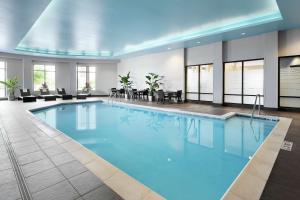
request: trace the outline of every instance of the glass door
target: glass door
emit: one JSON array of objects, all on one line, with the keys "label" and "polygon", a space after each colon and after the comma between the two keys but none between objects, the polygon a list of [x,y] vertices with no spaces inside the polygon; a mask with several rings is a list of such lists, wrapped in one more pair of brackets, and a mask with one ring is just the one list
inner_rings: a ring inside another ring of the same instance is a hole
[{"label": "glass door", "polygon": [[186,69],[186,99],[189,100],[199,100],[199,66],[187,66]]},{"label": "glass door", "polygon": [[245,104],[253,104],[255,100],[255,96],[260,93],[261,97],[261,103],[263,106],[263,96],[264,66],[264,62],[263,58],[258,60],[251,60],[245,61],[229,62],[224,64],[224,103]]},{"label": "glass door", "polygon": [[186,69],[186,98],[187,100],[200,101],[213,101],[213,65],[211,64],[207,64],[203,65],[199,65],[187,66]]},{"label": "glass door", "polygon": [[291,57],[286,57],[280,58],[279,63],[279,73],[280,77],[279,88],[279,107],[296,108],[300,108],[300,56],[293,56]]}]

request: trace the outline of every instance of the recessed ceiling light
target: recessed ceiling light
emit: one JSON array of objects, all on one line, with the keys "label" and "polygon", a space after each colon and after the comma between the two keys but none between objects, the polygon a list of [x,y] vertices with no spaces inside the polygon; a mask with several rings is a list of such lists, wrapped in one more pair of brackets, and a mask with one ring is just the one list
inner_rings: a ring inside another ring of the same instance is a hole
[{"label": "recessed ceiling light", "polygon": [[244,32],[242,33],[240,34],[242,35],[246,35],[246,33]]},{"label": "recessed ceiling light", "polygon": [[166,49],[171,50],[170,46],[169,48]]},{"label": "recessed ceiling light", "polygon": [[202,42],[198,41],[195,43],[199,44]]}]

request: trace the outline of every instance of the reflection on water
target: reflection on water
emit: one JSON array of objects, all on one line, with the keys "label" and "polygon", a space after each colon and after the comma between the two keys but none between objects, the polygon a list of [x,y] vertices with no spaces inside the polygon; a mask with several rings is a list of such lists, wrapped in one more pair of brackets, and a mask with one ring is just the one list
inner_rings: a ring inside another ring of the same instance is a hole
[{"label": "reflection on water", "polygon": [[82,105],[77,105],[76,110],[77,121],[76,126],[77,126],[77,130],[91,130],[96,129],[97,125],[96,124],[96,105],[92,104],[80,104]]},{"label": "reflection on water", "polygon": [[52,127],[56,127],[56,120],[57,122],[56,118],[57,120],[56,111],[58,110],[54,109],[50,109],[52,110],[48,110],[47,112],[40,112],[38,115],[39,118],[44,121]]}]

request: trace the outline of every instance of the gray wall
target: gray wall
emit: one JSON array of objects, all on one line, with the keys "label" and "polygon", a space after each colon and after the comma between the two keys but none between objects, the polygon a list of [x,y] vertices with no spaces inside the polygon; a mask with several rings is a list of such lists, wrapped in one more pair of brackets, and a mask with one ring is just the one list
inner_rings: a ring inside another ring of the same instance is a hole
[{"label": "gray wall", "polygon": [[224,42],[223,44],[224,62],[233,61],[254,59],[258,59],[263,58],[264,60],[264,103],[265,107],[271,107],[276,108],[278,105],[278,32],[272,32],[257,36],[251,37],[235,40]]},{"label": "gray wall", "polygon": [[279,50],[278,52],[279,56],[285,56],[296,55],[300,55],[300,29],[291,29],[293,30],[284,31],[280,31],[278,37],[278,42]]}]

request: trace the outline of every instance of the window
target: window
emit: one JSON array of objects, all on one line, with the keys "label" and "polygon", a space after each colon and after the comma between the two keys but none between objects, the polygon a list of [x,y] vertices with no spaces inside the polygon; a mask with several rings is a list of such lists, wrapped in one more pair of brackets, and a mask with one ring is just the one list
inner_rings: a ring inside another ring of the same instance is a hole
[{"label": "window", "polygon": [[46,83],[48,86],[49,90],[54,91],[55,91],[55,67],[56,66],[52,65],[34,64],[34,91],[38,91],[42,86],[43,83]]},{"label": "window", "polygon": [[[250,104],[253,104],[255,100],[255,95],[259,94],[263,96],[263,82],[264,70],[263,68],[264,64],[264,60],[253,60],[249,61],[230,62],[224,64],[224,102],[227,103]],[[261,98],[261,104],[263,104],[263,98]]]},{"label": "window", "polygon": [[92,90],[95,90],[96,86],[96,67],[92,66],[77,66],[77,90],[81,90],[85,87],[86,83],[89,83]]},{"label": "window", "polygon": [[187,66],[186,69],[186,99],[189,100],[212,101],[213,99],[213,65],[211,64],[207,64],[205,65]]},{"label": "window", "polygon": [[279,94],[279,106],[281,107],[300,108],[300,56],[295,56],[291,57],[286,57],[280,58],[279,63],[280,82],[278,83],[280,84],[279,89],[280,87]]},{"label": "window", "polygon": [[[0,81],[5,81],[6,79],[6,62],[2,61],[0,61]],[[1,84],[0,85],[0,97],[5,97],[6,95],[6,89],[5,85]]]}]

